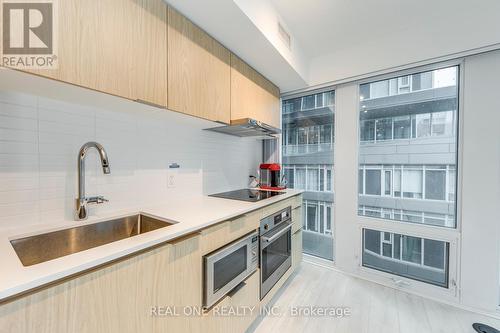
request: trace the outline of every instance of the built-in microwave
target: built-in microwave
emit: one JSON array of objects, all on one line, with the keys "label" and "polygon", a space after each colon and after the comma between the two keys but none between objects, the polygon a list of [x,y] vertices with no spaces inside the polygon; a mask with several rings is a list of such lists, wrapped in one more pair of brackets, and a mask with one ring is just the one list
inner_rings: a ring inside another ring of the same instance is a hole
[{"label": "built-in microwave", "polygon": [[204,285],[203,306],[208,309],[229,292],[236,287],[258,268],[259,260],[259,236],[257,230],[238,240],[211,253],[204,256]]}]

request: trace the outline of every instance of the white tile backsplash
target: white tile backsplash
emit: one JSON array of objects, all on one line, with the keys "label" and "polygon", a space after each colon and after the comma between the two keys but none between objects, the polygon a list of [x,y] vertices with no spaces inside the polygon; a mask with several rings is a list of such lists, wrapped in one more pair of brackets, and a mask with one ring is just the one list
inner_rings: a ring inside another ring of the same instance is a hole
[{"label": "white tile backsplash", "polygon": [[[110,200],[108,204],[93,206],[89,214],[118,211],[127,208],[138,208],[145,205],[168,204],[170,197],[204,194],[245,187],[250,173],[254,172],[262,156],[261,142],[251,138],[237,138],[202,130],[217,125],[200,119],[131,102],[125,111],[92,107],[16,92],[0,91],[0,228],[72,220],[77,187],[77,153],[82,144],[88,141],[97,141],[104,146],[109,156],[111,175],[103,175],[97,154],[93,151],[89,152],[86,162],[86,195],[103,195]],[[167,165],[176,162],[182,167],[175,171],[176,188],[167,188]]]}]

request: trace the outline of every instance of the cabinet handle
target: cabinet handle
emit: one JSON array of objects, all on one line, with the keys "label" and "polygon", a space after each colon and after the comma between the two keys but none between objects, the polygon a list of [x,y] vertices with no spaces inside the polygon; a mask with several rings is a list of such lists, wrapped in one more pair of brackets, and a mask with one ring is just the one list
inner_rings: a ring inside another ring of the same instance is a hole
[{"label": "cabinet handle", "polygon": [[135,101],[139,103],[154,107],[164,109],[166,109],[166,106],[165,106],[151,102],[140,99],[136,99]]},{"label": "cabinet handle", "polygon": [[166,242],[169,244],[171,244],[173,245],[177,244],[188,239],[201,234],[201,231],[196,231],[191,233],[190,233],[186,235],[181,236],[177,238],[175,238]]},{"label": "cabinet handle", "polygon": [[237,286],[227,293],[227,296],[231,298],[241,289],[246,286],[246,282],[245,281],[241,281]]}]

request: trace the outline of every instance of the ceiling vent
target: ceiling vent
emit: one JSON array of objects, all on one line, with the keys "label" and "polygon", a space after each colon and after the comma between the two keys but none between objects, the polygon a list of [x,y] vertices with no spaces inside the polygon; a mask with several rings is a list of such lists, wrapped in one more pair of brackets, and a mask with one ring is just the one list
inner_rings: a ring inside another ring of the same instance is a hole
[{"label": "ceiling vent", "polygon": [[290,50],[291,48],[291,37],[287,30],[286,30],[280,22],[278,22],[278,32],[281,39]]}]

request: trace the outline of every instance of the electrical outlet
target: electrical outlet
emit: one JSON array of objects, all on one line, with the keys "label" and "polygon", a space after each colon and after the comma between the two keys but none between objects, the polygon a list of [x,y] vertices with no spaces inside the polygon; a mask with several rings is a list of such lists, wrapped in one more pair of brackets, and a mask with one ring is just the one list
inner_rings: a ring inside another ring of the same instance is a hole
[{"label": "electrical outlet", "polygon": [[167,188],[174,188],[176,187],[177,179],[177,170],[173,169],[168,169],[167,172]]}]

